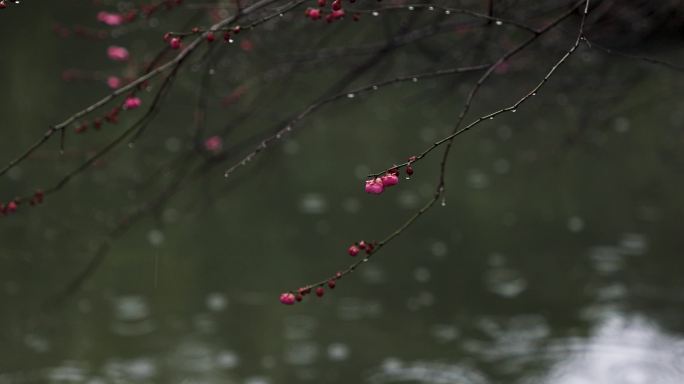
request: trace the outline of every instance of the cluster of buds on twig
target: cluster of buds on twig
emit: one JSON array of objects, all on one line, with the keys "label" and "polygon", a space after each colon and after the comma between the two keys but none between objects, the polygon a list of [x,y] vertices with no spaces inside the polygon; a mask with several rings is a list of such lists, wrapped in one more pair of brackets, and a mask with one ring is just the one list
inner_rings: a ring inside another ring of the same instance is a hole
[{"label": "cluster of buds on twig", "polygon": [[[21,204],[22,199],[18,197],[6,203],[0,202],[0,216],[10,215],[16,213],[19,208]],[[43,203],[44,198],[46,194],[41,190],[37,190],[34,194],[29,201],[30,206],[35,206]]]},{"label": "cluster of buds on twig", "polygon": [[[378,177],[373,177],[365,181],[365,191],[370,194],[379,194],[383,193],[386,187],[390,187],[399,184],[399,168],[396,166],[383,175]],[[411,156],[408,160],[405,171],[406,173],[406,179],[410,179],[410,177],[414,172],[412,165],[418,158],[415,156]]]},{"label": "cluster of buds on twig", "polygon": [[377,245],[377,241],[370,243],[363,240],[355,243],[350,246],[347,250],[348,254],[353,257],[357,256],[361,251],[365,251],[367,255],[372,254]]},{"label": "cluster of buds on twig", "polygon": [[325,285],[330,289],[334,289],[336,285],[338,280],[342,278],[343,274],[341,272],[337,272],[335,277],[328,279],[326,283],[322,283],[315,287],[309,286],[299,288],[296,292],[285,292],[280,295],[279,300],[282,304],[288,305],[292,305],[303,300],[305,296],[309,295],[313,291],[318,298],[322,297],[325,293]]},{"label": "cluster of buds on twig", "polygon": [[[342,7],[342,0],[333,0],[330,6],[330,11],[326,10],[327,0],[317,0],[316,2],[318,7],[310,7],[305,10],[305,16],[312,20],[325,19],[329,23],[339,20],[344,18],[346,14],[344,9]],[[359,14],[356,13],[352,16],[354,21],[359,21]],[[355,3],[355,0],[347,0],[351,3]]]}]

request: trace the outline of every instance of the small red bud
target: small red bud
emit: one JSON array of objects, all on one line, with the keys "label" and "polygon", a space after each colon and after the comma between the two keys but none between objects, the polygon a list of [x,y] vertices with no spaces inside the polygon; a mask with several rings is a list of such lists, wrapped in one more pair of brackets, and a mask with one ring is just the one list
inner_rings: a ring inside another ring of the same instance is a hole
[{"label": "small red bud", "polygon": [[336,281],[333,279],[329,279],[327,283],[329,288],[332,289],[334,289],[336,285]]},{"label": "small red bud", "polygon": [[241,32],[241,27],[238,25],[233,28],[233,33],[238,34]]},{"label": "small red bud", "polygon": [[358,247],[361,249],[366,249],[367,245],[368,244],[364,241],[362,240],[358,243]]},{"label": "small red bud", "polygon": [[198,27],[193,27],[192,29],[192,33],[198,33],[200,32],[200,28]]},{"label": "small red bud", "polygon": [[294,294],[290,292],[286,292],[288,293],[282,293],[279,298],[279,299],[282,304],[289,305],[293,305],[295,302],[296,298]]},{"label": "small red bud", "polygon": [[343,277],[343,276],[342,272],[340,272],[338,271],[335,276],[336,276],[336,279],[339,279]]},{"label": "small red bud", "polygon": [[339,0],[334,0],[331,5],[333,10],[336,11],[341,9],[341,1]]},{"label": "small red bud", "polygon": [[319,7],[324,7],[326,3],[326,0],[317,0],[317,3]]},{"label": "small red bud", "polygon": [[166,41],[167,41],[171,38],[171,34],[168,32],[166,32],[163,36],[163,40]]},{"label": "small red bud", "polygon": [[413,156],[409,157],[408,161],[409,163],[413,162],[417,160],[417,157],[416,156]]},{"label": "small red bud", "polygon": [[215,36],[213,32],[208,32],[206,36],[206,40],[209,42],[211,42],[215,41]]},{"label": "small red bud", "polygon": [[231,35],[229,31],[225,31],[223,37],[224,41],[228,42],[231,38]]},{"label": "small red bud", "polygon": [[355,245],[351,245],[348,249],[348,254],[353,257],[357,255],[358,254],[360,250],[358,249],[360,248]]},{"label": "small red bud", "polygon": [[414,170],[412,166],[410,165],[409,164],[406,168],[406,174],[410,176],[414,173]]},{"label": "small red bud", "polygon": [[303,300],[303,296],[301,294],[297,294],[295,297],[295,298],[297,302],[301,302]]},{"label": "small red bud", "polygon": [[178,37],[173,37],[169,42],[170,47],[175,50],[181,48],[182,42],[181,44],[181,39]]},{"label": "small red bud", "polygon": [[318,297],[322,297],[324,294],[324,288],[319,286],[319,287],[316,288],[315,292]]},{"label": "small red bud", "polygon": [[5,209],[7,213],[15,213],[17,209],[18,206],[16,201],[9,201]]}]

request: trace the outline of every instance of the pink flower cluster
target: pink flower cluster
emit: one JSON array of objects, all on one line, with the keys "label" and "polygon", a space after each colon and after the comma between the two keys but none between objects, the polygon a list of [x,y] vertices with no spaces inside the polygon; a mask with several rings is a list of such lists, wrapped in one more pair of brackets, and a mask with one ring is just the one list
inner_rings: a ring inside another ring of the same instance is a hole
[{"label": "pink flower cluster", "polygon": [[365,187],[365,191],[370,194],[381,194],[386,187],[390,187],[399,184],[398,170],[393,170],[380,177],[374,178],[366,181]]}]

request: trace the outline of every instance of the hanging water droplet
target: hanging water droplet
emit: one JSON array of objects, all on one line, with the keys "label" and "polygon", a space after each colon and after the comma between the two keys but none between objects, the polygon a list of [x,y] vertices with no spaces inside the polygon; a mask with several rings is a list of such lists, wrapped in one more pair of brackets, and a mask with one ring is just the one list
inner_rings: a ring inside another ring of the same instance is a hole
[{"label": "hanging water droplet", "polygon": [[517,109],[512,109],[511,112],[516,113],[517,111]]},{"label": "hanging water droplet", "polygon": [[365,263],[369,261],[369,259],[367,258],[365,258],[361,261]]},{"label": "hanging water droplet", "polygon": [[531,96],[535,96],[538,94],[535,92],[531,94],[533,95]]},{"label": "hanging water droplet", "polygon": [[406,176],[405,178],[406,180],[410,180],[411,179],[410,176]]},{"label": "hanging water droplet", "polygon": [[429,5],[428,10],[433,11],[435,9],[434,6],[430,6]]},{"label": "hanging water droplet", "polygon": [[441,206],[444,207],[446,206],[446,198],[444,197],[442,197]]},{"label": "hanging water droplet", "polygon": [[418,82],[418,78],[417,77],[413,77],[412,80],[413,83]]},{"label": "hanging water droplet", "polygon": [[286,132],[290,132],[292,129],[292,127],[290,126],[288,126],[285,128]]},{"label": "hanging water droplet", "polygon": [[285,14],[281,13],[280,12],[279,17],[283,17],[284,15]]},{"label": "hanging water droplet", "polygon": [[451,11],[449,10],[445,10],[445,14],[448,15],[452,14],[451,13]]},{"label": "hanging water droplet", "polygon": [[234,41],[232,38],[227,41],[232,44]]},{"label": "hanging water droplet", "polygon": [[276,134],[276,139],[280,140],[282,136],[282,135],[280,132]]},{"label": "hanging water droplet", "polygon": [[348,93],[347,95],[348,99],[349,97],[350,99],[355,97],[355,94],[353,93]]},{"label": "hanging water droplet", "polygon": [[409,5],[408,10],[413,11],[415,9],[414,6],[410,6]]},{"label": "hanging water droplet", "polygon": [[378,86],[377,85],[373,85],[372,88],[374,90],[378,90]]},{"label": "hanging water droplet", "polygon": [[372,16],[379,16],[379,12],[375,11],[373,11],[372,14]]},{"label": "hanging water droplet", "polygon": [[503,22],[500,20],[496,20],[495,24],[499,26],[503,25]]},{"label": "hanging water droplet", "polygon": [[495,118],[492,116],[488,118],[491,120],[492,120]]}]

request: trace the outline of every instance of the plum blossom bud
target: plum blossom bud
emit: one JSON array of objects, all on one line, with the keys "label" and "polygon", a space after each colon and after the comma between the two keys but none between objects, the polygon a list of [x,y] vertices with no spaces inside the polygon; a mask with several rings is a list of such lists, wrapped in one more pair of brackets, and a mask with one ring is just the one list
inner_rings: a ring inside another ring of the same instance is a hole
[{"label": "plum blossom bud", "polygon": [[121,85],[121,80],[119,77],[115,76],[109,76],[107,79],[107,85],[112,89],[116,89],[120,87]]},{"label": "plum blossom bud", "polygon": [[393,186],[399,183],[399,179],[397,175],[393,173],[387,173],[381,177],[382,183],[384,187]]},{"label": "plum blossom bud", "polygon": [[106,24],[110,26],[116,26],[121,25],[124,21],[124,17],[119,14],[102,11],[97,14],[97,20]]},{"label": "plum blossom bud", "polygon": [[374,178],[376,179],[368,180],[366,181],[365,190],[367,193],[372,194],[380,194],[382,193],[384,189],[383,182],[380,178]]},{"label": "plum blossom bud", "polygon": [[222,141],[221,137],[217,136],[212,136],[205,140],[204,145],[205,149],[210,152],[215,153],[220,152],[222,148]]},{"label": "plum blossom bud", "polygon": [[181,48],[182,42],[181,44],[181,39],[178,37],[174,37],[170,39],[169,44],[170,47],[175,50]]},{"label": "plum blossom bud", "polygon": [[107,54],[110,59],[116,61],[124,61],[128,60],[129,56],[129,53],[127,49],[123,47],[115,46],[110,46],[109,48],[108,46]]},{"label": "plum blossom bud", "polygon": [[296,299],[295,295],[290,292],[286,292],[288,293],[283,293],[281,294],[279,299],[282,304],[288,305],[292,305],[295,303]]},{"label": "plum blossom bud", "polygon": [[133,96],[129,97],[124,101],[123,108],[128,110],[135,109],[141,106],[142,102],[140,98],[138,97]]}]

